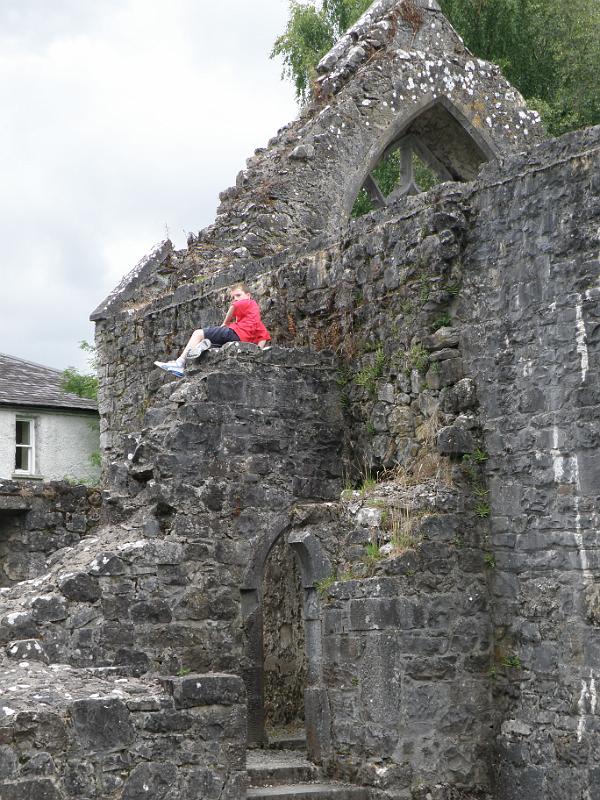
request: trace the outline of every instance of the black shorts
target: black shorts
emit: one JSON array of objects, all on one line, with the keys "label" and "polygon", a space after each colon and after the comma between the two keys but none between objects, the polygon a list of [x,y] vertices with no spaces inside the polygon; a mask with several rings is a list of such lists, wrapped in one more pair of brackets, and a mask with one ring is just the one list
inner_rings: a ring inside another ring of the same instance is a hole
[{"label": "black shorts", "polygon": [[224,326],[210,326],[203,329],[205,337],[210,340],[213,346],[219,347],[229,342],[235,342],[240,341],[238,334],[231,328]]}]

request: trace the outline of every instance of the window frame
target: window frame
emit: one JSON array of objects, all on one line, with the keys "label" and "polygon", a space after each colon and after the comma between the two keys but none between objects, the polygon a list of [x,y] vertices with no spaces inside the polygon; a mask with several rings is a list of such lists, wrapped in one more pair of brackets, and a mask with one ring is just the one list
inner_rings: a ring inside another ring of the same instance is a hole
[{"label": "window frame", "polygon": [[[17,414],[15,418],[15,465],[13,474],[18,477],[33,476],[36,474],[36,417],[21,415]],[[21,444],[17,442],[17,424],[25,422],[29,424],[30,440],[30,444]],[[17,468],[16,463],[17,463],[16,456],[19,449],[29,451],[28,470]]]}]

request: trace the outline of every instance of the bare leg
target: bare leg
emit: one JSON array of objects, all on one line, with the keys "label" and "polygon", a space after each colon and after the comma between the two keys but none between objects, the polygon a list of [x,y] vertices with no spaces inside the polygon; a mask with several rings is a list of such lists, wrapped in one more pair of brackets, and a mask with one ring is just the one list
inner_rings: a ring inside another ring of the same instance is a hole
[{"label": "bare leg", "polygon": [[181,354],[177,360],[182,363],[184,362],[188,352],[191,348],[197,345],[205,338],[203,329],[198,329],[193,332],[187,344]]}]

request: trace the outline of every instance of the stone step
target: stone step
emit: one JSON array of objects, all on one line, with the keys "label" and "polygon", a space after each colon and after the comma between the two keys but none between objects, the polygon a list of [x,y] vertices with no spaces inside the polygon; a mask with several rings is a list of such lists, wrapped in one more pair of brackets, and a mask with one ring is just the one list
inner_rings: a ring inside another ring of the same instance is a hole
[{"label": "stone step", "polygon": [[247,769],[252,787],[260,787],[298,783],[304,783],[317,780],[320,776],[320,770],[305,758],[303,754],[297,751],[288,751],[284,750],[276,751],[255,750],[247,752]]},{"label": "stone step", "polygon": [[269,737],[269,742],[268,747],[272,750],[294,750],[306,752],[307,743],[306,738],[306,734],[302,731],[298,731],[271,737]]},{"label": "stone step", "polygon": [[368,789],[361,787],[344,784],[324,782],[325,783],[309,783],[264,787],[250,787],[247,796],[248,800],[368,800]]}]

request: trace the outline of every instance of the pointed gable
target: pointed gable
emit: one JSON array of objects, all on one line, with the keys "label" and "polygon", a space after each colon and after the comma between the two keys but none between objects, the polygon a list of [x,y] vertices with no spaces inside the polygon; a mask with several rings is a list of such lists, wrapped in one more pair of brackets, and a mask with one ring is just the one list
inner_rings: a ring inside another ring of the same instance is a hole
[{"label": "pointed gable", "polygon": [[217,223],[199,236],[205,245],[219,238],[231,259],[236,248],[244,248],[250,256],[260,257],[321,234],[334,235],[347,220],[356,197],[381,157],[404,138],[444,180],[471,180],[483,162],[528,148],[544,136],[538,113],[527,109],[520,94],[505,80],[497,66],[473,57],[434,0],[377,0],[319,63],[314,101],[298,120],[282,129],[266,150],[257,151],[233,188],[223,193]]},{"label": "pointed gable", "polygon": [[[316,237],[336,238],[347,223],[358,193],[364,188],[376,206],[417,190],[411,170],[410,153],[415,153],[442,180],[471,181],[485,162],[528,149],[544,136],[538,113],[527,109],[520,94],[505,80],[497,66],[473,57],[434,0],[377,0],[319,63],[314,100],[295,121],[281,129],[266,148],[258,148],[237,177],[235,186],[221,193],[216,222],[189,239],[189,250],[176,256],[168,280],[161,277],[154,254],[95,313],[94,320],[128,308],[135,309],[161,294],[168,294],[194,276],[237,267],[287,249],[304,246]],[[397,148],[401,154],[401,185],[391,198],[384,197],[371,173],[379,162]]]}]

